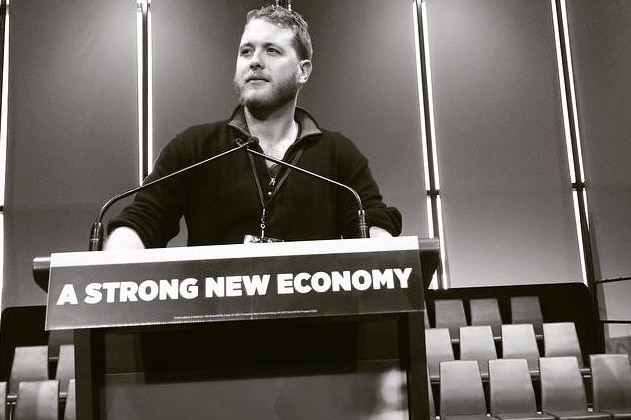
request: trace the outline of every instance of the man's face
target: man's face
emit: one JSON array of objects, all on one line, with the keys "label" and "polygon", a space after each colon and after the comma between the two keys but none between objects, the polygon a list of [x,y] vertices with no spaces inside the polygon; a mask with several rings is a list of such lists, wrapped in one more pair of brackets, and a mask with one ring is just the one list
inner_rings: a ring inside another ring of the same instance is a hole
[{"label": "man's face", "polygon": [[306,82],[311,69],[309,60],[300,60],[294,47],[293,38],[293,32],[289,29],[282,28],[264,20],[254,19],[246,25],[240,43],[234,79],[234,84],[240,103],[252,111],[273,111],[295,99],[301,85]]}]

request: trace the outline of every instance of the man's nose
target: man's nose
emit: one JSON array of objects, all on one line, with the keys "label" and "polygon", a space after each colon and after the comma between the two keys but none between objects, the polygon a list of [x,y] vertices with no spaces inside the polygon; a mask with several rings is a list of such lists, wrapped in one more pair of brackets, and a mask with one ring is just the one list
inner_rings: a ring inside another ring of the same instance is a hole
[{"label": "man's nose", "polygon": [[253,68],[263,68],[264,66],[260,50],[256,49],[253,53],[251,58],[250,61],[250,67]]}]

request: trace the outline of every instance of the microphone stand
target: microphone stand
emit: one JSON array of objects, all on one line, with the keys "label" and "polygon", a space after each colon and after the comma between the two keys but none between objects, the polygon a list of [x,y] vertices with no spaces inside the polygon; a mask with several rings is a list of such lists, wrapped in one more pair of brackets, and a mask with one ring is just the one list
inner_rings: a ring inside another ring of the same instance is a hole
[{"label": "microphone stand", "polygon": [[120,200],[138,192],[151,187],[156,184],[167,180],[211,162],[215,160],[233,153],[242,149],[246,149],[252,144],[257,142],[256,138],[252,137],[240,144],[236,147],[181,169],[170,174],[124,192],[112,198],[104,204],[91,228],[89,251],[101,251],[103,247],[103,241],[104,237],[102,221],[105,213],[112,205]]},{"label": "microphone stand", "polygon": [[[299,167],[287,162],[272,157],[254,150],[247,148],[247,152],[251,154],[284,166],[289,167],[297,171],[307,175],[313,176],[325,182],[331,183],[348,191],[352,194],[357,202],[358,210],[358,226],[361,239],[362,238],[369,238],[369,233],[364,210],[362,204],[361,199],[356,191],[351,187],[326,177]],[[256,144],[256,141],[252,142]]]}]

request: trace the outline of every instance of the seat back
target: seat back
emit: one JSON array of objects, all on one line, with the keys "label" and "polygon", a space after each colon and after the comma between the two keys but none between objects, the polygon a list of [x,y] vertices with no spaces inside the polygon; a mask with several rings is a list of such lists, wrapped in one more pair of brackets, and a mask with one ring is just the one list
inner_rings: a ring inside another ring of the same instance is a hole
[{"label": "seat back", "polygon": [[435,324],[436,328],[448,328],[452,338],[458,337],[459,329],[462,326],[466,326],[467,324],[463,301],[460,299],[439,299],[434,302],[435,308]]},{"label": "seat back", "polygon": [[19,384],[18,397],[15,409],[15,420],[58,420],[59,415],[58,410],[58,404],[59,382],[55,380],[40,381],[22,382]]},{"label": "seat back", "polygon": [[519,413],[535,413],[537,410],[535,396],[531,378],[526,359],[499,359],[489,361],[490,410],[492,415],[500,414]]},{"label": "seat back", "polygon": [[543,334],[543,318],[539,298],[538,296],[514,296],[510,298],[511,306],[511,324],[532,324],[536,334]]},{"label": "seat back", "polygon": [[[432,387],[430,381],[427,382],[428,386],[428,398],[429,412],[430,420],[435,418],[436,416],[435,404]],[[428,375],[429,377],[429,372]]]},{"label": "seat back", "polygon": [[546,412],[580,410],[587,410],[587,402],[583,380],[576,357],[542,357],[540,361],[541,387],[542,410]]},{"label": "seat back", "polygon": [[68,344],[73,344],[74,341],[73,330],[51,330],[48,337],[49,357],[52,360],[56,360],[59,356],[60,346]]},{"label": "seat back", "polygon": [[75,368],[74,345],[70,344],[64,344],[59,347],[59,355],[55,378],[55,379],[59,380],[60,396],[65,397],[68,391],[68,382],[75,377],[75,373],[74,368]]},{"label": "seat back", "polygon": [[448,362],[441,362],[440,367],[440,412],[441,418],[452,415],[484,415],[487,413],[486,404],[478,363],[475,361],[464,361],[459,360]]},{"label": "seat back", "polygon": [[631,410],[631,367],[627,354],[599,354],[590,356],[590,363],[592,374],[592,380],[594,403],[594,408],[598,410],[618,410],[622,409]]},{"label": "seat back", "polygon": [[527,359],[529,370],[536,373],[539,369],[539,352],[533,327],[531,324],[504,324],[502,327],[502,340],[503,358],[510,359]]},{"label": "seat back", "polygon": [[20,382],[25,381],[42,381],[48,379],[48,348],[45,344],[41,346],[25,346],[15,347],[14,356],[9,379],[9,395],[13,396],[17,395]]},{"label": "seat back", "polygon": [[10,377],[11,368],[14,357],[14,348],[21,346],[25,346],[46,345],[48,338],[48,333],[45,329],[46,305],[39,306],[30,306],[8,307],[2,310],[0,330],[0,378],[6,379]]},{"label": "seat back", "polygon": [[571,356],[576,357],[580,367],[583,367],[583,359],[579,341],[575,326],[573,322],[561,322],[557,323],[543,323],[544,347],[544,355],[548,357]]},{"label": "seat back", "polygon": [[5,420],[8,418],[7,413],[8,409],[6,397],[7,393],[7,383],[5,382],[0,382],[0,420]]},{"label": "seat back", "polygon": [[470,299],[469,303],[470,307],[471,323],[472,326],[485,325],[491,326],[494,337],[499,337],[501,333],[502,318],[501,317],[498,301],[496,298],[480,298],[478,299]]},{"label": "seat back", "polygon": [[492,331],[490,326],[469,326],[460,328],[460,360],[477,360],[482,376],[488,375],[489,364],[489,360],[497,359],[497,353]]},{"label": "seat back", "polygon": [[76,390],[75,379],[72,379],[69,381],[66,401],[64,412],[64,420],[76,420]]},{"label": "seat back", "polygon": [[430,379],[437,380],[439,377],[439,366],[441,361],[452,361],[455,359],[448,329],[444,328],[425,329],[426,358],[429,371]]}]

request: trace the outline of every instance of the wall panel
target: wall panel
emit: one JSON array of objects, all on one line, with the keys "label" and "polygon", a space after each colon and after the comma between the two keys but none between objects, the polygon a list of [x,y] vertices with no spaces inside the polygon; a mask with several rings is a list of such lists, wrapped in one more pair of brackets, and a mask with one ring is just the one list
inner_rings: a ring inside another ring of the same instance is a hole
[{"label": "wall panel", "polygon": [[[428,236],[425,207],[414,52],[414,36],[411,1],[403,0],[377,1],[354,0],[341,2],[329,0],[314,2],[297,0],[292,2],[294,10],[302,14],[309,23],[315,52],[312,78],[300,94],[299,102],[313,113],[321,126],[342,132],[354,140],[367,157],[387,203],[400,209],[404,217],[404,233]],[[177,133],[191,125],[228,118],[236,103],[232,82],[238,45],[247,10],[263,6],[264,2],[249,0],[230,1],[170,0],[157,0],[152,3],[154,38],[154,87],[155,155]]]},{"label": "wall panel", "polygon": [[[631,77],[628,72],[631,64],[631,3],[624,0],[606,0],[598,2],[571,0],[567,2],[571,47],[574,63],[577,103],[585,167],[593,253],[595,260],[597,280],[631,276],[631,219],[628,212],[631,207],[631,116]],[[631,298],[631,290],[626,282],[609,283],[599,286],[599,305],[601,319],[612,320],[629,320],[626,309]],[[607,352],[628,352],[631,347],[631,332],[629,324],[605,324],[605,339]]]},{"label": "wall panel", "polygon": [[87,250],[90,225],[104,201],[112,194],[136,185],[135,174],[137,170],[136,5],[132,1],[63,0],[44,2],[33,0],[19,0],[11,3],[8,156],[6,211],[5,283],[3,293],[3,306],[42,304],[46,296],[32,281],[31,260],[34,256],[49,254],[54,251]]},{"label": "wall panel", "polygon": [[354,140],[369,159],[373,173],[388,204],[398,207],[403,215],[403,234],[427,236],[428,232],[421,148],[421,137],[416,76],[412,6],[409,0],[383,0],[323,1],[296,0],[292,3],[306,18],[310,24],[315,47],[314,71],[310,84],[303,92],[302,103],[315,114],[323,126],[340,131]]},{"label": "wall panel", "polygon": [[468,287],[482,285],[581,281],[581,271],[563,129],[552,17],[549,1],[457,0],[429,0],[428,7],[430,53],[433,77],[437,148],[449,277],[452,287]]},{"label": "wall panel", "polygon": [[572,0],[567,3],[570,28],[570,39],[573,56],[580,127],[583,145],[588,197],[592,221],[592,233],[601,279],[631,276],[631,219],[628,212],[631,207],[631,121],[631,72],[631,3],[625,0],[610,0],[595,2],[580,0]]}]

